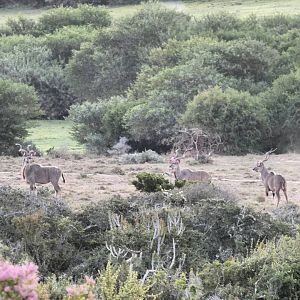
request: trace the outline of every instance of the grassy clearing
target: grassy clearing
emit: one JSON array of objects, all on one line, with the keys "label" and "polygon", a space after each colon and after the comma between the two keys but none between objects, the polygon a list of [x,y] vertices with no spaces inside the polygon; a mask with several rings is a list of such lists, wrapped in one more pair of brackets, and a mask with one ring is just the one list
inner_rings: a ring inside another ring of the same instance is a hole
[{"label": "grassy clearing", "polygon": [[38,19],[40,16],[42,14],[48,10],[45,8],[38,9],[24,8],[1,8],[0,11],[0,24],[2,24],[6,22],[8,18],[14,17],[12,18],[14,18],[22,15],[33,19]]},{"label": "grassy clearing", "polygon": [[[212,1],[198,2],[168,1],[162,3],[166,6],[186,13],[198,17],[212,13],[229,12],[241,17],[245,17],[254,14],[260,16],[264,16],[278,14],[285,14],[289,15],[300,14],[300,0],[231,0],[233,1],[225,0],[210,0]],[[0,24],[5,22],[10,17],[15,17],[20,15],[24,15],[31,18],[36,19],[48,9],[10,8],[0,9]],[[114,19],[118,19],[132,14],[138,10],[142,5],[124,5],[126,6],[108,7],[108,9]]]},{"label": "grassy clearing", "polygon": [[111,15],[114,20],[129,16],[133,14],[138,11],[141,7],[141,5],[124,5],[126,6],[108,7],[108,11],[109,11]]},{"label": "grassy clearing", "polygon": [[[245,17],[254,14],[258,16],[265,16],[277,14],[285,14],[289,15],[300,14],[300,0],[239,0],[235,1],[221,0],[214,0],[201,3],[195,2],[184,2],[182,11],[195,16],[196,17],[200,17],[212,13],[216,13],[225,12],[232,13],[241,17]],[[180,5],[175,8],[180,10]]]},{"label": "grassy clearing", "polygon": [[[61,185],[63,199],[75,209],[80,209],[86,205],[95,202],[100,202],[113,196],[119,195],[123,197],[127,197],[137,191],[131,182],[136,179],[136,175],[140,172],[146,172],[158,174],[164,174],[169,171],[169,156],[165,156],[163,162],[154,164],[149,163],[141,164],[120,164],[117,157],[95,156],[84,156],[80,159],[70,158],[53,158],[46,156],[35,158],[34,162],[44,165],[54,165],[59,167],[63,170],[66,179],[66,183]],[[258,211],[271,211],[276,208],[276,201],[272,199],[272,195],[265,197],[264,187],[259,174],[251,170],[257,161],[264,157],[260,155],[234,156],[220,156],[214,155],[212,164],[198,165],[189,165],[189,159],[182,160],[182,168],[189,168],[194,171],[199,170],[204,170],[212,176],[212,182],[215,186],[219,187],[228,192],[234,194],[239,205],[250,206]],[[284,175],[288,184],[288,194],[290,202],[299,205],[300,201],[299,182],[300,154],[291,154],[273,155],[266,165],[276,172]],[[20,170],[22,163],[22,157],[0,157],[0,185],[8,185],[17,188],[28,190],[28,185],[21,178],[21,174]],[[53,188],[50,183],[46,186],[38,186],[38,193],[47,188],[53,193]],[[281,192],[282,199],[280,203],[280,207],[285,206],[285,201]],[[165,175],[165,177],[173,182],[175,178]]]},{"label": "grassy clearing", "polygon": [[29,135],[26,140],[32,141],[37,147],[43,151],[45,151],[53,147],[56,149],[65,148],[69,150],[79,152],[83,152],[84,150],[83,146],[77,144],[75,140],[71,136],[72,123],[68,121],[58,120],[42,120],[38,121],[31,121],[28,125],[28,129]]}]

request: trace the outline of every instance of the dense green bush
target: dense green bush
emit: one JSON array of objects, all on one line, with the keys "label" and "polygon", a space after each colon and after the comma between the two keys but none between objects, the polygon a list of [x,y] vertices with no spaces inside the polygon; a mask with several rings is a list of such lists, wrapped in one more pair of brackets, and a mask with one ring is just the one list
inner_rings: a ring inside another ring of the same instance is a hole
[{"label": "dense green bush", "polygon": [[76,105],[72,106],[69,112],[69,119],[74,123],[72,131],[73,135],[78,142],[86,144],[87,148],[92,151],[98,153],[102,153],[113,147],[118,141],[120,136],[123,136],[126,131],[124,125],[123,117],[126,111],[130,108],[130,104],[125,101],[122,97],[114,97],[106,102],[103,101],[95,103],[85,102],[80,105]]},{"label": "dense green bush", "polygon": [[70,8],[62,7],[56,8],[44,14],[39,18],[38,23],[38,29],[43,33],[53,33],[57,29],[67,26],[74,25],[78,26],[87,25],[98,28],[110,26],[111,22],[111,19],[108,11],[101,7],[96,7],[88,5],[79,5],[78,8]]},{"label": "dense green bush", "polygon": [[54,33],[45,35],[44,42],[51,51],[53,58],[58,60],[61,64],[66,64],[71,56],[74,50],[79,50],[82,43],[84,42],[88,42],[92,41],[97,31],[93,28],[82,26],[66,26],[62,28],[55,31]]},{"label": "dense green bush", "polygon": [[276,76],[275,69],[279,61],[279,53],[274,49],[273,49],[262,42],[254,40],[237,40],[235,41],[229,42],[223,45],[221,44],[216,46],[212,51],[216,51],[220,56],[220,60],[217,61],[216,68],[225,75],[233,76],[240,79],[250,78],[255,82],[259,82],[263,81],[268,82]]},{"label": "dense green bush", "polygon": [[220,136],[225,152],[239,154],[259,150],[263,150],[266,145],[262,142],[267,135],[268,131],[268,122],[266,108],[259,98],[254,97],[247,93],[229,89],[222,91],[222,89],[217,87],[206,91],[197,95],[189,105],[183,117],[185,124],[190,125],[196,125]]},{"label": "dense green bush", "polygon": [[[8,43],[4,52],[0,51],[0,78],[5,79],[10,79],[15,81],[22,82],[34,87],[39,97],[41,107],[43,110],[45,115],[49,117],[61,117],[67,115],[67,110],[70,106],[76,100],[69,90],[63,74],[62,68],[57,61],[53,60],[51,51],[47,47],[36,45],[34,39],[32,45],[30,45],[30,39],[25,39],[25,44],[12,45],[19,40],[9,39],[8,40],[11,44]],[[7,50],[12,47],[11,51]]]},{"label": "dense green bush", "polygon": [[170,10],[156,4],[146,4],[139,11],[132,16],[128,17],[117,22],[111,27],[100,32],[94,43],[83,45],[81,49],[75,53],[66,68],[66,74],[73,89],[77,96],[91,100],[94,100],[100,97],[104,99],[123,93],[135,79],[138,71],[146,60],[150,49],[156,47],[160,46],[170,38],[176,37],[179,39],[187,38],[190,24],[190,17],[184,14]]},{"label": "dense green bush", "polygon": [[26,120],[29,118],[38,116],[39,112],[39,108],[36,94],[33,88],[21,83],[17,83],[9,80],[0,80],[0,102],[2,106],[0,113],[0,138],[1,142],[0,147],[0,154],[4,153],[8,154],[12,153],[15,146],[15,143],[23,139],[27,135],[26,126]]},{"label": "dense green bush", "polygon": [[119,162],[125,164],[142,164],[147,162],[152,163],[158,163],[163,162],[163,160],[161,156],[159,154],[152,150],[147,150],[142,152],[136,153],[132,153],[120,155]]},{"label": "dense green bush", "polygon": [[[277,241],[271,241],[266,244],[261,243],[251,252],[249,256],[241,260],[229,259],[222,264],[215,262],[209,264],[203,269],[199,275],[202,280],[206,295],[217,295],[221,297],[236,297],[244,299],[255,299],[263,297],[266,299],[297,299],[299,296],[300,285],[299,268],[299,251],[298,250],[300,239],[298,234],[295,239],[286,237],[282,237]],[[220,279],[215,282],[215,278]]]},{"label": "dense green bush", "polygon": [[271,135],[270,146],[278,147],[280,151],[285,151],[289,149],[298,150],[300,146],[300,133],[298,129],[300,124],[300,75],[298,71],[297,73],[292,73],[288,75],[284,75],[275,80],[271,88],[261,96],[265,103],[271,126]]},{"label": "dense green bush", "polygon": [[36,23],[33,19],[27,18],[23,16],[20,16],[16,18],[9,18],[6,22],[6,24],[10,29],[11,34],[16,35],[27,35],[36,33],[37,29],[36,28]]},{"label": "dense green bush", "polygon": [[150,148],[157,151],[161,151],[164,149],[169,149],[172,142],[172,138],[176,131],[176,117],[171,109],[166,107],[153,104],[149,103],[150,104],[141,104],[135,106],[125,114],[124,119],[128,133],[130,136],[130,140],[138,143],[134,146],[139,149],[144,148]]},{"label": "dense green bush", "polygon": [[151,193],[152,192],[156,192],[164,190],[169,190],[175,187],[168,180],[163,177],[163,175],[147,173],[144,172],[142,173],[137,174],[137,180],[132,181],[132,183],[137,189],[138,190],[145,192]]}]

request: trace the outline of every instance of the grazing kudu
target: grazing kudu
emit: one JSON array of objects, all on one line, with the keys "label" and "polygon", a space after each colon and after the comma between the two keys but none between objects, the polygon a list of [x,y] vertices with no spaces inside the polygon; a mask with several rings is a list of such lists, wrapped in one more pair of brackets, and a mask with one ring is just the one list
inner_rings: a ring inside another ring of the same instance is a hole
[{"label": "grazing kudu", "polygon": [[58,184],[60,178],[61,176],[65,184],[65,179],[61,169],[53,166],[42,166],[38,164],[32,164],[31,162],[32,158],[35,154],[34,150],[30,150],[30,144],[27,148],[27,150],[23,149],[20,144],[15,144],[20,147],[19,152],[23,155],[22,176],[30,186],[30,192],[36,192],[36,183],[41,184],[46,184],[51,182],[55,190],[55,194],[57,197],[61,189]]},{"label": "grazing kudu", "polygon": [[183,156],[179,158],[178,155],[178,150],[175,151],[176,154],[170,160],[170,167],[175,177],[175,180],[199,181],[206,182],[211,182],[211,177],[207,172],[203,171],[193,171],[189,169],[180,169],[180,158],[184,158],[184,154]]},{"label": "grazing kudu", "polygon": [[275,196],[276,193],[277,201],[277,207],[278,207],[280,200],[280,190],[282,190],[285,196],[286,200],[287,204],[288,203],[287,190],[287,186],[285,178],[281,175],[278,174],[278,175],[273,172],[269,172],[265,166],[264,167],[264,162],[268,160],[271,153],[275,152],[277,150],[275,149],[271,149],[270,151],[266,152],[265,157],[262,161],[258,161],[256,166],[252,169],[255,171],[260,173],[261,174],[261,178],[263,182],[264,183],[266,196],[268,196],[268,192],[271,191],[273,195],[273,200]]}]

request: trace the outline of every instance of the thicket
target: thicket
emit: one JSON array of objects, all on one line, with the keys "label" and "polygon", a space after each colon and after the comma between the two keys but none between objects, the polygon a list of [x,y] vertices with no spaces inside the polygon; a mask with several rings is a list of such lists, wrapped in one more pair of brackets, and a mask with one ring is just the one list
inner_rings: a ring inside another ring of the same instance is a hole
[{"label": "thicket", "polygon": [[210,131],[213,129],[215,133],[219,135],[223,145],[223,150],[227,153],[233,153],[237,154],[264,150],[265,144],[261,142],[268,136],[269,131],[266,108],[258,97],[253,97],[247,92],[239,92],[233,89],[227,89],[223,91],[218,87],[217,88],[209,89],[205,92],[201,93],[197,96],[189,104],[183,118],[186,125],[202,128]]},{"label": "thicket", "polygon": [[[240,154],[252,151],[263,151],[276,146],[280,152],[299,149],[299,135],[296,129],[299,123],[297,82],[299,70],[300,17],[279,15],[260,18],[252,15],[244,19],[228,14],[213,14],[196,20],[181,12],[177,12],[149,2],[133,15],[113,22],[108,12],[105,8],[84,4],[75,8],[59,7],[44,14],[36,21],[23,17],[9,20],[1,32],[0,43],[0,78],[25,83],[36,90],[45,118],[62,118],[69,115],[74,122],[74,136],[78,141],[97,153],[107,152],[122,137],[126,137],[133,151],[150,149],[160,152],[169,151],[179,130],[184,126],[192,126],[192,120],[212,134],[218,134],[224,138],[222,152]],[[210,116],[217,119],[210,123],[197,119],[197,110],[188,109],[196,102],[203,107],[207,105],[203,99],[210,103]],[[219,88],[227,100],[226,105],[220,108],[211,91]],[[232,128],[239,119],[238,111],[243,111],[245,119],[237,140],[233,137],[237,134]],[[217,112],[224,111],[226,106],[227,125]],[[254,105],[258,105],[259,109],[254,115]],[[229,115],[236,119],[228,121]]]},{"label": "thicket", "polygon": [[[276,94],[280,92],[275,81],[287,81],[286,77],[293,77],[297,68],[298,54],[296,47],[299,40],[299,16],[292,17],[280,16],[261,18],[251,16],[243,21],[231,15],[222,14],[208,16],[198,21],[189,21],[174,38],[170,35],[167,43],[153,45],[148,53],[144,53],[143,64],[132,73],[128,70],[123,73],[132,76],[131,82],[122,81],[113,89],[109,83],[100,82],[105,88],[110,87],[109,94],[98,85],[99,90],[95,94],[88,86],[92,89],[96,86],[88,81],[97,73],[94,53],[88,45],[77,53],[79,60],[73,60],[67,68],[69,78],[75,79],[83,85],[76,85],[82,96],[93,100],[98,93],[99,103],[110,101],[109,96],[114,90],[123,95],[122,103],[127,102],[128,106],[124,111],[124,116],[118,119],[121,136],[126,136],[133,147],[133,150],[146,148],[161,152],[171,148],[178,130],[184,126],[202,126],[209,132],[222,136],[223,147],[221,150],[226,153],[239,154],[255,151],[264,151],[270,147],[276,147],[281,151],[298,148],[300,138],[294,130],[299,121],[299,116],[292,100],[284,105],[274,105],[279,112],[273,113],[272,102],[280,103]],[[76,126],[77,134],[88,130],[90,136],[97,136],[102,132],[80,121]],[[216,100],[213,91],[218,90],[227,99],[223,106]],[[83,65],[79,62],[85,58],[89,57],[83,77],[80,73]],[[297,99],[297,91],[293,89],[289,98]],[[207,110],[201,116],[196,114],[205,106]],[[81,115],[81,106],[76,106],[77,114]],[[150,18],[150,14],[156,15],[150,11],[145,19]],[[101,150],[102,140],[97,147]],[[116,142],[118,137],[110,136]],[[127,91],[125,87],[133,83]],[[78,64],[78,72],[74,68]],[[140,57],[135,52],[134,57]],[[139,45],[138,39],[134,44]],[[131,53],[126,52],[127,58]],[[197,101],[199,108],[195,108]],[[254,33],[248,34],[251,29]],[[113,80],[114,84],[119,80]]]},{"label": "thicket", "polygon": [[0,102],[2,107],[0,113],[0,154],[9,154],[13,153],[13,146],[27,135],[26,122],[29,118],[35,117],[39,115],[39,108],[37,98],[34,89],[21,83],[13,82],[9,80],[0,80]]},{"label": "thicket", "polygon": [[[148,294],[159,294],[159,299],[181,299],[185,293],[215,294],[220,295],[230,289],[225,276],[223,285],[217,285],[222,266],[233,269],[227,276],[236,280],[236,287],[246,295],[252,291],[254,283],[243,266],[244,260],[258,266],[257,272],[263,268],[265,276],[276,276],[257,262],[263,262],[259,251],[272,245],[276,250],[278,239],[280,247],[285,247],[279,238],[283,235],[289,236],[290,245],[297,242],[298,236],[294,242],[297,226],[271,218],[268,214],[255,212],[250,208],[236,206],[233,196],[212,185],[197,184],[185,186],[183,189],[136,196],[127,199],[115,198],[87,206],[80,212],[72,212],[65,203],[49,196],[47,190],[42,190],[34,201],[26,193],[6,187],[0,187],[1,210],[0,215],[0,257],[15,264],[30,260],[37,264],[47,291],[58,296],[65,293],[65,288],[73,281],[81,283],[84,274],[97,277],[99,270],[102,275],[110,260],[114,270],[107,274],[106,283],[111,282],[113,290],[124,282],[132,269],[135,273],[137,286],[143,282],[149,287]],[[288,280],[283,276],[277,276],[278,291],[283,284],[288,284],[290,295],[296,295],[291,288],[297,282]],[[264,256],[267,261],[280,263],[283,256],[276,257],[275,253],[269,258]],[[122,266],[117,277],[119,284],[113,283],[117,266]],[[289,269],[287,264],[282,264],[282,270],[286,273]],[[255,279],[264,274],[251,271]],[[193,279],[199,283],[196,287],[192,288]],[[290,252],[290,257],[298,257]],[[129,293],[133,288],[128,288]],[[233,295],[238,295],[232,290]]]}]

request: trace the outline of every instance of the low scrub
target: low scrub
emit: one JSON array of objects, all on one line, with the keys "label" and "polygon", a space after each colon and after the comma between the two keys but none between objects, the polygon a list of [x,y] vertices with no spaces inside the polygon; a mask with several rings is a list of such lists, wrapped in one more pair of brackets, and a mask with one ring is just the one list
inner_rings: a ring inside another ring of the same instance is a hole
[{"label": "low scrub", "polygon": [[147,162],[154,163],[159,163],[163,162],[163,160],[162,158],[159,154],[152,150],[147,150],[142,152],[136,153],[131,153],[120,156],[119,161],[120,163],[127,164],[142,164]]},{"label": "low scrub", "polygon": [[139,173],[137,176],[137,180],[132,181],[132,183],[137,189],[137,190],[145,192],[156,192],[165,190],[169,190],[174,188],[174,185],[169,182],[169,180],[165,179],[162,175],[158,174],[154,174],[143,172],[144,173]]},{"label": "low scrub", "polygon": [[[200,295],[210,295],[216,288],[214,284],[220,276],[219,271],[231,261],[235,262],[227,278],[234,275],[235,266],[241,269],[239,275],[232,278],[244,289],[242,295],[247,295],[251,282],[242,281],[247,275],[239,264],[250,261],[251,256],[257,259],[259,268],[263,268],[253,249],[256,244],[263,249],[279,243],[283,248],[284,242],[279,237],[283,235],[295,236],[296,226],[272,219],[270,215],[256,212],[249,208],[236,205],[231,195],[212,185],[195,184],[185,185],[183,189],[137,195],[124,199],[117,197],[88,206],[80,212],[72,212],[65,203],[47,195],[40,195],[34,199],[25,193],[8,187],[0,187],[0,240],[0,257],[16,265],[30,260],[37,265],[44,280],[38,287],[38,291],[57,299],[79,299],[73,297],[77,291],[94,293],[95,299],[113,299],[103,295],[110,290],[116,298],[126,295],[140,295],[139,299],[145,299],[151,295],[157,295],[159,299],[182,299],[187,293],[201,299]],[[258,275],[252,271],[248,277],[257,280],[262,273]],[[89,277],[83,280],[83,274],[94,276],[95,282]],[[291,258],[296,260],[298,254],[290,254]],[[223,283],[222,287],[229,289],[227,282]],[[287,239],[293,249],[292,238]],[[234,296],[238,296],[234,290],[230,290]],[[248,260],[249,250],[252,254]],[[263,283],[261,291],[265,291]]]},{"label": "low scrub", "polygon": [[[245,258],[241,260],[237,260],[232,257],[222,263],[216,261],[207,265],[199,275],[202,279],[203,284],[206,295],[218,295],[219,297],[247,299],[298,299],[300,295],[300,287],[299,264],[300,258],[298,249],[300,245],[300,236],[298,235],[294,238],[286,237],[282,237],[277,241],[271,241],[267,243],[259,243],[255,249]],[[218,277],[218,281],[214,280]]]}]

